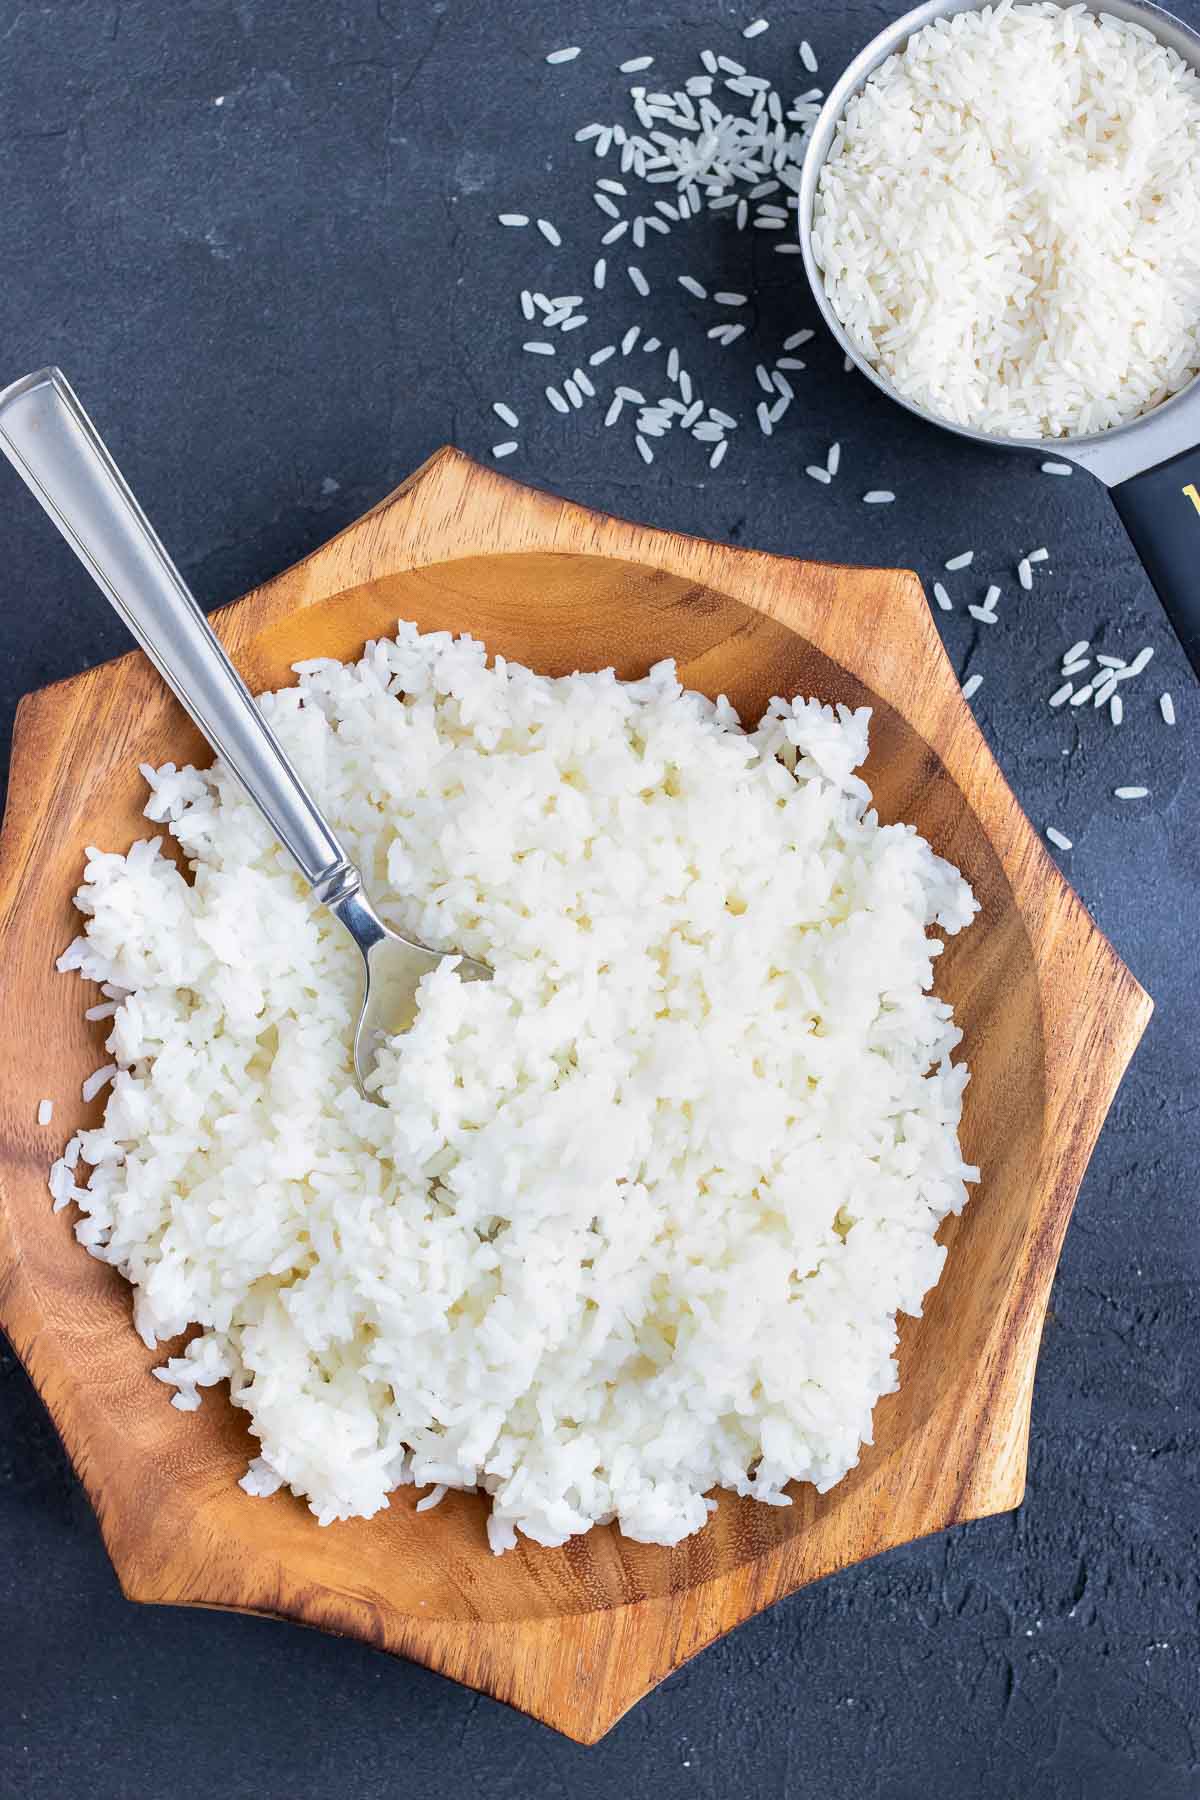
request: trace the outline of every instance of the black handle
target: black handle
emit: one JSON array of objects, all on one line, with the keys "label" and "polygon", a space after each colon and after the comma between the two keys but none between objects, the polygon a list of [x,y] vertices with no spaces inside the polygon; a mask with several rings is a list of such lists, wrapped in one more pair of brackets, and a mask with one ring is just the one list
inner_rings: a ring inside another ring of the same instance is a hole
[{"label": "black handle", "polygon": [[1200,677],[1200,445],[1130,478],[1110,490],[1120,516],[1194,670]]}]

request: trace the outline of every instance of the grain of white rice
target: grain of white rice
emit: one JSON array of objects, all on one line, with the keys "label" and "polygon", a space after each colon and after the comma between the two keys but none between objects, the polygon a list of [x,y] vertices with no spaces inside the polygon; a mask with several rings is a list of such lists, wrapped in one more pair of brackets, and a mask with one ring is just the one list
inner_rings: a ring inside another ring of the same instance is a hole
[{"label": "grain of white rice", "polygon": [[604,418],[605,427],[610,427],[615,424],[621,413],[623,403],[619,395],[614,395]]},{"label": "grain of white rice", "polygon": [[646,405],[645,397],[639,390],[627,385],[618,385],[615,390],[615,395],[623,401],[638,405]]},{"label": "grain of white rice", "polygon": [[936,581],[933,585],[933,592],[935,600],[939,608],[944,611],[949,611],[953,610],[952,602],[948,593],[943,584]]},{"label": "grain of white rice", "polygon": [[83,1082],[81,1092],[83,1103],[90,1103],[109,1082],[113,1080],[118,1071],[116,1063],[109,1063],[98,1069]]},{"label": "grain of white rice", "polygon": [[588,362],[590,367],[599,367],[616,353],[616,347],[610,344],[601,347],[589,355]]},{"label": "grain of white rice", "polygon": [[600,257],[594,263],[592,279],[594,289],[598,291],[604,289],[606,276],[606,258]]},{"label": "grain of white rice", "polygon": [[563,390],[566,398],[572,407],[578,409],[582,407],[583,397],[575,381],[571,377],[563,381]]},{"label": "grain of white rice", "polygon": [[894,503],[896,494],[890,490],[870,490],[863,495],[863,503],[870,505],[884,505]]},{"label": "grain of white rice", "polygon": [[781,243],[773,247],[776,254],[791,255],[799,255],[803,254],[801,245],[794,243]]},{"label": "grain of white rice", "polygon": [[[836,475],[839,471],[841,456],[841,447],[840,442],[836,442],[831,445],[827,455],[826,468],[831,477]],[[790,398],[792,391],[786,382],[782,382],[781,391]],[[778,386],[782,379],[776,375],[775,380]]]},{"label": "grain of white rice", "polygon": [[[771,437],[773,430],[773,424],[768,406],[765,402],[759,402],[756,409],[756,413],[761,433],[766,437]],[[811,467],[807,472],[811,475],[813,471]]]},{"label": "grain of white rice", "polygon": [[1050,695],[1049,704],[1052,708],[1059,708],[1071,698],[1073,691],[1073,683],[1067,680]]},{"label": "grain of white rice", "polygon": [[529,216],[521,213],[502,213],[498,215],[498,222],[503,226],[513,228],[525,227],[530,223]]},{"label": "grain of white rice", "polygon": [[678,383],[681,398],[685,406],[691,403],[693,390],[691,379],[687,370],[681,370],[679,374]]},{"label": "grain of white rice", "polygon": [[53,1112],[53,1100],[49,1098],[42,1098],[37,1106],[36,1121],[39,1126],[47,1126],[52,1122]]},{"label": "grain of white rice", "polygon": [[[1124,670],[1127,666],[1124,658],[1109,654],[1097,653],[1096,660],[1098,664],[1103,667],[1118,671]],[[1085,643],[1084,648],[1088,647]]]},{"label": "grain of white rice", "polygon": [[1149,789],[1143,786],[1122,786],[1113,790],[1114,797],[1123,801],[1133,801],[1148,797]]},{"label": "grain of white rice", "polygon": [[1045,834],[1048,840],[1056,847],[1064,851],[1070,851],[1073,847],[1073,843],[1066,835],[1056,828],[1051,826],[1046,828]]},{"label": "grain of white rice", "polygon": [[1093,683],[1087,683],[1076,690],[1071,697],[1070,704],[1073,708],[1080,707],[1092,699],[1094,691]]},{"label": "grain of white rice", "polygon": [[115,1001],[107,1001],[86,1009],[84,1016],[87,1021],[94,1022],[115,1016],[119,1003]]},{"label": "grain of white rice", "polygon": [[628,192],[626,185],[622,182],[612,178],[602,177],[597,179],[596,187],[608,193],[619,196],[626,196]]},{"label": "grain of white rice", "polygon": [[594,191],[592,197],[595,205],[610,217],[616,219],[620,217],[620,212],[618,206],[611,196],[604,192]]},{"label": "grain of white rice", "polygon": [[572,371],[572,378],[577,388],[588,398],[594,398],[596,391],[595,387],[583,368],[577,367]]},{"label": "grain of white rice", "polygon": [[1118,727],[1123,721],[1123,702],[1120,693],[1114,693],[1109,704],[1110,717],[1113,725]]},{"label": "grain of white rice", "polygon": [[755,368],[755,375],[760,388],[769,396],[774,397],[775,390],[770,373],[761,361]]},{"label": "grain of white rice", "polygon": [[558,49],[546,55],[545,62],[552,65],[564,64],[577,58],[580,53],[580,46],[571,46]]},{"label": "grain of white rice", "polygon": [[983,684],[983,676],[979,673],[973,673],[962,685],[962,694],[965,699],[971,699]]},{"label": "grain of white rice", "polygon": [[1135,677],[1140,674],[1153,658],[1154,652],[1153,647],[1147,646],[1138,652],[1123,674],[1130,678]]},{"label": "grain of white rice", "polygon": [[506,424],[515,429],[519,424],[519,417],[513,409],[503,402],[494,402],[492,409],[497,416]]},{"label": "grain of white rice", "polygon": [[1159,705],[1160,713],[1164,723],[1169,726],[1173,726],[1176,722],[1176,713],[1173,698],[1170,692],[1163,692],[1159,698]]},{"label": "grain of white rice", "polygon": [[560,247],[562,242],[560,234],[551,222],[539,217],[536,222],[537,228],[547,242],[553,247]]},{"label": "grain of white rice", "polygon": [[967,568],[972,564],[974,557],[974,549],[954,555],[944,563],[944,567],[947,571],[954,572]]},{"label": "grain of white rice", "polygon": [[1200,81],[1171,48],[1146,49],[1128,24],[1068,7],[1003,4],[939,19],[911,37],[848,103],[818,183],[812,242],[831,303],[859,350],[905,397],[951,421],[1014,437],[1040,439],[1103,430],[1148,410],[1184,386],[1200,366],[1200,310],[1196,303],[1200,203],[1194,179],[1195,146],[1200,135]]},{"label": "grain of white rice", "polygon": [[629,355],[635,346],[641,333],[641,327],[635,324],[627,330],[621,340],[621,350],[624,355]]},{"label": "grain of white rice", "polygon": [[649,283],[640,268],[636,265],[631,264],[627,266],[627,275],[631,283],[640,296],[645,297],[649,295],[650,289]]},{"label": "grain of white rice", "polygon": [[802,40],[799,49],[799,55],[804,68],[811,73],[817,72],[818,66],[818,61],[808,40]]},{"label": "grain of white rice", "polygon": [[703,300],[707,298],[707,291],[701,283],[690,275],[680,275],[678,279],[679,285],[697,298]]},{"label": "grain of white rice", "polygon": [[492,445],[492,454],[494,458],[501,459],[515,452],[519,447],[517,440],[511,439]]},{"label": "grain of white rice", "polygon": [[[771,372],[772,382],[780,395],[790,402],[794,397],[794,389],[783,373],[777,368]],[[829,455],[833,456],[833,450],[837,450],[838,453],[830,472],[836,473],[837,466],[840,461],[840,446],[834,446]]]},{"label": "grain of white rice", "polygon": [[764,18],[758,18],[743,28],[742,35],[744,39],[752,39],[769,30],[769,22]]},{"label": "grain of white rice", "polygon": [[641,56],[627,60],[619,65],[619,73],[636,73],[649,68],[653,65],[655,59],[651,56]]},{"label": "grain of white rice", "polygon": [[420,1513],[434,1509],[441,1503],[448,1491],[448,1486],[442,1482],[433,1486],[429,1492],[416,1502],[414,1511]]},{"label": "grain of white rice", "polygon": [[783,350],[791,351],[801,347],[812,339],[815,334],[811,329],[802,329],[792,334],[783,341]]},{"label": "grain of white rice", "polygon": [[799,359],[792,356],[782,355],[776,359],[776,368],[792,371],[802,371],[807,367],[806,363]]},{"label": "grain of white rice", "polygon": [[1001,596],[1001,590],[998,585],[992,584],[987,588],[983,604],[986,609],[994,610],[996,603]]},{"label": "grain of white rice", "polygon": [[719,305],[736,308],[746,305],[748,301],[748,296],[742,293],[730,291],[720,291],[713,295],[714,302]]},{"label": "grain of white rice", "polygon": [[1072,676],[1083,671],[1091,666],[1091,658],[1085,656],[1076,658],[1068,662],[1064,661],[1061,667],[1061,673],[1066,676]]},{"label": "grain of white rice", "polygon": [[[1064,665],[1074,661],[1085,654],[1090,648],[1090,640],[1077,640],[1064,654],[1062,660]],[[1105,662],[1105,658],[1099,656],[1098,661]]]},{"label": "grain of white rice", "polygon": [[709,407],[709,416],[713,421],[727,429],[736,429],[738,424],[737,418],[715,407]]},{"label": "grain of white rice", "polygon": [[602,246],[609,246],[619,240],[629,228],[628,220],[621,220],[602,235],[600,242]]},{"label": "grain of white rice", "polygon": [[969,615],[980,623],[993,624],[999,621],[995,612],[982,605],[970,604],[967,609]]},{"label": "grain of white rice", "polygon": [[1039,563],[1048,559],[1049,553],[1047,548],[1040,547],[1028,553],[1027,559],[1030,564]]},{"label": "grain of white rice", "polygon": [[1093,703],[1096,709],[1107,705],[1117,690],[1117,679],[1110,673],[1108,676],[1096,682]]},{"label": "grain of white rice", "polygon": [[564,334],[581,328],[588,323],[588,316],[584,314],[576,314],[562,322],[560,329]]},{"label": "grain of white rice", "polygon": [[714,53],[709,49],[703,49],[699,54],[702,65],[710,74],[715,75],[719,67],[718,61]]},{"label": "grain of white rice", "polygon": [[1032,569],[1028,558],[1022,558],[1017,567],[1018,580],[1023,590],[1031,591],[1033,586]]},{"label": "grain of white rice", "polygon": [[526,341],[522,346],[523,351],[531,354],[552,356],[556,353],[553,343],[542,340]]},{"label": "grain of white rice", "polygon": [[717,60],[719,68],[728,74],[736,76],[745,76],[747,72],[746,66],[724,55],[718,55]]},{"label": "grain of white rice", "polygon": [[727,452],[730,440],[723,438],[716,443],[709,459],[709,467],[714,470],[719,467]]},{"label": "grain of white rice", "polygon": [[1041,472],[1048,475],[1061,477],[1073,474],[1073,466],[1069,463],[1051,460],[1040,463]]},{"label": "grain of white rice", "polygon": [[646,464],[653,463],[654,455],[644,435],[638,434],[635,437],[635,442],[638,452]]},{"label": "grain of white rice", "polygon": [[546,398],[552,407],[557,411],[564,414],[570,410],[568,402],[556,387],[549,385],[544,390]]},{"label": "grain of white rice", "polygon": [[642,347],[643,353],[651,353],[657,351],[661,346],[661,341],[656,335],[648,338],[643,342]]},{"label": "grain of white rice", "polygon": [[527,322],[532,322],[536,315],[536,311],[530,291],[524,288],[521,292],[520,302],[523,315]]}]

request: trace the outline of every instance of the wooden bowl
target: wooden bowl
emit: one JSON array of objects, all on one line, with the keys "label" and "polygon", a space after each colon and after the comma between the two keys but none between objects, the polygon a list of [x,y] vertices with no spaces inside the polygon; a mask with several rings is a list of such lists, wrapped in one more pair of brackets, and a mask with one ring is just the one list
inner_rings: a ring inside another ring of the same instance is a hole
[{"label": "wooden bowl", "polygon": [[[52,970],[79,923],[70,904],[88,843],[117,849],[148,833],[138,763],[210,759],[203,743],[140,652],[26,697],[19,710],[0,878],[0,957],[7,1001],[0,1057],[0,1321],[50,1410],[93,1505],[125,1595],[139,1601],[227,1607],[315,1624],[413,1659],[510,1703],[580,1741],[594,1742],[650,1687],[732,1626],[800,1586],[889,1547],[1018,1504],[1023,1494],[1031,1387],[1048,1292],[1077,1187],[1115,1088],[1148,1018],[1151,1005],[1045,854],[966,708],[913,573],[814,565],[641,528],[528,489],[445,449],[373,511],[300,564],[216,615],[218,632],[253,688],[283,686],[301,656],[353,657],[402,616],[427,629],[463,631],[549,675],[611,664],[628,678],[673,655],[686,685],[729,698],[752,721],[773,695],[802,693],[874,708],[869,776],[883,817],[910,820],[971,880],[983,913],[940,959],[938,990],[953,1003],[973,1073],[963,1120],[964,1155],[984,1171],[966,1214],[944,1225],[947,1268],[922,1317],[901,1328],[901,1389],[877,1406],[874,1445],[828,1495],[800,1484],[788,1510],[723,1495],[708,1527],[675,1550],[637,1545],[606,1527],[555,1551],[528,1544],[497,1560],[487,1551],[482,1497],[451,1494],[436,1511],[416,1516],[413,1489],[399,1490],[384,1514],[323,1529],[290,1494],[251,1500],[235,1484],[253,1447],[242,1415],[216,1393],[192,1416],[174,1410],[133,1327],[127,1284],[73,1243],[73,1213],[52,1214],[46,1168],[69,1132],[98,1121],[103,1101],[80,1104],[80,1082],[103,1058],[104,1025],[86,1025],[81,984]],[[40,1097],[56,1099],[53,1129],[34,1125]]]}]

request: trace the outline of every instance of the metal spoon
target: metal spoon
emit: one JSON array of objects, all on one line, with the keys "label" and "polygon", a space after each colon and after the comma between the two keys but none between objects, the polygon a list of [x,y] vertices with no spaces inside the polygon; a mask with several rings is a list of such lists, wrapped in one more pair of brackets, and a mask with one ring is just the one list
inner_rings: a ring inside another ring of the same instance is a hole
[{"label": "metal spoon", "polygon": [[[927,0],[886,27],[853,59],[828,94],[808,142],[799,191],[799,227],[805,267],[819,310],[842,349],[875,386],[922,420],[991,447],[1031,450],[1076,464],[1096,475],[1107,489],[1195,672],[1200,676],[1200,584],[1195,576],[1200,555],[1200,376],[1174,396],[1140,416],[1100,433],[1070,437],[1020,439],[987,433],[938,416],[899,393],[856,344],[832,308],[812,240],[813,210],[820,176],[846,106],[885,61],[932,21],[977,8],[984,0]],[[1200,74],[1200,35],[1171,14],[1146,0],[1086,0],[1089,9],[1142,27]]]},{"label": "metal spoon", "polygon": [[[379,1099],[367,1086],[382,1043],[414,1022],[418,982],[447,958],[392,931],[380,920],[363,889],[362,877],[296,773],[60,370],[52,368],[32,373],[0,392],[0,445],[222,761],[228,766],[296,863],[318,900],[327,905],[358,945],[364,964],[364,991],[353,1043],[355,1074],[365,1096]],[[481,963],[462,956],[457,966],[463,980],[487,980],[492,972]]]}]

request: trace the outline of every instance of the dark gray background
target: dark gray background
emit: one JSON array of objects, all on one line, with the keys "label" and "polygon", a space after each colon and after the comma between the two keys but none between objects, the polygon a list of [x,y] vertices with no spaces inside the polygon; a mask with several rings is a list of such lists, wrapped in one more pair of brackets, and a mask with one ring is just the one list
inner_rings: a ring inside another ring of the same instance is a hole
[{"label": "dark gray background", "polygon": [[[696,0],[424,5],[397,0],[66,0],[50,5],[1,0],[0,32],[0,382],[53,359],[66,367],[204,602],[221,603],[296,558],[352,519],[446,439],[480,455],[506,433],[487,408],[504,397],[523,415],[513,473],[637,518],[781,551],[915,566],[931,579],[946,556],[975,545],[976,568],[949,581],[960,607],[939,621],[957,668],[984,672],[976,712],[1029,815],[1074,837],[1064,868],[1159,1007],[1086,1179],[1055,1291],[1034,1404],[1029,1496],[1020,1512],[907,1548],[793,1598],[702,1656],[589,1751],[421,1670],[312,1633],[229,1616],[136,1609],[121,1601],[89,1512],[23,1373],[0,1354],[0,1795],[27,1798],[459,1795],[499,1800],[772,1796],[1168,1800],[1200,1794],[1197,1676],[1200,1270],[1194,1203],[1200,1137],[1193,940],[1197,893],[1196,688],[1099,488],[920,429],[842,367],[827,340],[812,345],[796,406],[770,443],[746,428],[714,477],[693,445],[672,444],[644,471],[626,434],[550,413],[515,304],[521,283],[579,293],[603,222],[588,198],[596,165],[570,135],[589,118],[625,116],[616,62],[645,50],[674,85],[706,44],[737,56],[746,10]],[[710,224],[653,245],[639,259],[658,289],[650,306],[636,302],[613,252],[613,292],[571,344],[589,349],[639,317],[678,342],[715,403],[753,418],[753,361],[815,315],[796,260]],[[124,649],[122,631],[8,470],[0,471],[0,734],[21,692]],[[1060,652],[1077,636],[1157,651],[1117,733],[1101,718],[1046,710]],[[800,35],[814,40],[826,80],[886,20],[887,8],[848,0],[800,14],[779,5],[747,60],[794,91]],[[673,285],[686,268],[713,286],[756,287],[755,335],[732,351],[705,353],[707,311]],[[550,215],[567,239],[561,252],[492,223],[506,207]],[[962,610],[993,575],[1004,584],[1003,625],[976,629]],[[1030,596],[1016,593],[1014,557],[1042,541],[1054,552]],[[800,473],[838,436],[844,473],[826,490]],[[586,47],[575,64],[548,70],[544,52],[567,42]],[[897,489],[894,508],[864,509],[859,496],[873,485]],[[1111,788],[1138,780],[1150,801],[1122,808]],[[1181,724],[1165,729],[1155,701],[1172,689]]]}]

